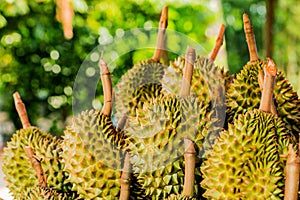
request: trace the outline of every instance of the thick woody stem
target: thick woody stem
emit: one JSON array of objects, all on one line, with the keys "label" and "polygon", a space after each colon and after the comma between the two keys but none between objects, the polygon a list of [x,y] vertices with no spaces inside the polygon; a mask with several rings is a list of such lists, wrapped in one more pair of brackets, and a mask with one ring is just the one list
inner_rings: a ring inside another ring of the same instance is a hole
[{"label": "thick woody stem", "polygon": [[124,164],[124,165],[121,177],[121,185],[120,200],[128,200],[130,195],[130,178],[131,170],[130,157],[129,153],[126,153]]},{"label": "thick woody stem", "polygon": [[155,61],[159,62],[162,56],[162,53],[165,47],[166,33],[166,29],[168,25],[168,6],[165,6],[162,11],[159,24],[159,28],[158,35],[155,52],[153,58]]},{"label": "thick woody stem", "polygon": [[71,39],[73,36],[73,28],[72,23],[74,15],[74,13],[71,0],[56,0],[56,17],[57,21],[61,22],[63,27],[64,35],[65,38],[67,39]]},{"label": "thick woody stem", "polygon": [[109,70],[108,69],[107,65],[103,59],[103,55],[102,55],[99,61],[100,69],[101,80],[103,88],[104,98],[104,105],[102,109],[102,113],[107,116],[109,116],[111,115],[112,107],[112,84]]},{"label": "thick woody stem", "polygon": [[[263,90],[264,77],[264,73],[261,69],[261,71],[259,71],[258,81],[260,89],[261,89],[262,92]],[[278,115],[277,112],[274,102],[274,98],[272,101],[271,108],[271,113],[276,116]]]},{"label": "thick woody stem", "polygon": [[22,124],[23,128],[27,128],[31,126],[31,124],[30,124],[26,110],[26,108],[18,92],[15,92],[13,95],[14,100],[16,109],[17,111]]},{"label": "thick woody stem", "polygon": [[210,60],[214,61],[223,43],[223,39],[225,30],[225,26],[226,25],[222,24],[219,31],[215,44],[215,45],[213,49],[210,56]]},{"label": "thick woody stem", "polygon": [[251,26],[250,20],[247,14],[245,12],[243,15],[244,29],[244,30],[246,37],[246,39],[248,46],[250,57],[250,62],[253,62],[259,60],[258,53],[257,54],[257,49],[256,45],[255,36],[252,25]]},{"label": "thick woody stem", "polygon": [[29,158],[31,165],[33,168],[37,176],[38,180],[38,185],[41,187],[47,187],[47,184],[44,172],[43,171],[41,164],[41,159],[38,158],[32,148],[28,146],[25,146],[24,149],[28,158]]},{"label": "thick woody stem", "polygon": [[181,87],[180,96],[183,97],[189,96],[190,92],[190,87],[192,79],[193,71],[195,60],[196,55],[195,50],[195,49],[189,46],[188,45],[186,52],[185,60],[185,64],[183,74],[183,78]]},{"label": "thick woody stem", "polygon": [[290,144],[289,147],[288,158],[286,163],[285,172],[286,177],[285,181],[285,185],[284,200],[297,200],[298,198],[299,179],[300,171],[300,159],[299,155],[296,154],[293,148],[292,144]]},{"label": "thick woody stem", "polygon": [[117,131],[121,131],[125,126],[127,121],[127,116],[125,113],[118,121],[116,129]]},{"label": "thick woody stem", "polygon": [[265,77],[264,78],[263,87],[261,101],[259,110],[270,113],[271,111],[271,107],[273,103],[273,96],[275,81],[277,70],[276,66],[272,59],[268,58],[267,61],[266,65],[264,69],[264,73]]},{"label": "thick woody stem", "polygon": [[183,195],[188,196],[192,196],[194,192],[195,171],[196,155],[196,151],[194,145],[194,144],[191,140],[187,139],[184,139],[185,150],[184,154],[185,166],[185,173],[184,182]]}]

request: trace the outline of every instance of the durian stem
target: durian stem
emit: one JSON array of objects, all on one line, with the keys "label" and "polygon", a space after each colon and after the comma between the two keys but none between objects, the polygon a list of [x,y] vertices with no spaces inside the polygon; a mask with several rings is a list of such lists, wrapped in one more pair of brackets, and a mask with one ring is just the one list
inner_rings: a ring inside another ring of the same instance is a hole
[{"label": "durian stem", "polygon": [[56,17],[57,21],[61,22],[63,27],[64,37],[67,39],[71,39],[73,36],[73,29],[72,22],[74,15],[74,13],[71,0],[56,0]]},{"label": "durian stem", "polygon": [[253,62],[259,60],[256,44],[254,31],[249,18],[247,14],[245,12],[243,15],[244,29],[244,30],[246,37],[246,39],[248,46],[250,57],[250,62]]},{"label": "durian stem", "polygon": [[266,67],[265,65],[264,72],[264,81],[261,100],[259,109],[262,111],[270,113],[271,111],[271,107],[273,103],[273,94],[274,90],[275,80],[277,69],[275,64],[272,59],[268,58],[267,57]]},{"label": "durian stem", "polygon": [[15,92],[13,95],[14,100],[16,109],[17,111],[22,124],[23,128],[27,128],[31,126],[31,124],[30,124],[26,110],[25,104],[23,103],[21,98],[18,92]]},{"label": "durian stem", "polygon": [[28,158],[29,158],[31,165],[33,168],[37,176],[38,180],[38,185],[41,187],[47,187],[47,183],[45,177],[45,175],[42,168],[41,163],[41,159],[37,157],[35,153],[31,147],[27,146],[25,146],[24,149]]},{"label": "durian stem", "polygon": [[118,121],[116,129],[117,131],[121,131],[125,126],[127,121],[127,117],[125,113]]},{"label": "durian stem", "polygon": [[297,200],[298,198],[299,179],[300,171],[300,159],[299,155],[296,154],[293,148],[292,144],[290,144],[289,147],[288,158],[286,162],[285,173],[286,177],[285,181],[285,185],[284,200]]},{"label": "durian stem", "polygon": [[[260,91],[263,91],[264,75],[263,71],[261,71],[263,70],[259,71],[258,81],[260,89],[262,90]],[[271,113],[276,116],[278,116],[277,113],[277,112],[274,102],[274,98],[273,98],[271,106]]]},{"label": "durian stem", "polygon": [[185,64],[183,74],[182,84],[181,87],[180,96],[183,97],[189,96],[190,91],[190,87],[192,79],[193,71],[195,60],[196,55],[195,50],[195,49],[189,46],[188,46],[186,51],[185,60]]},{"label": "durian stem", "polygon": [[219,31],[215,44],[215,45],[212,51],[209,59],[212,61],[214,61],[220,49],[223,44],[223,39],[225,30],[225,26],[226,25],[222,24]]},{"label": "durian stem", "polygon": [[124,164],[123,171],[121,177],[121,189],[120,196],[119,200],[128,200],[130,195],[130,180],[131,168],[130,157],[129,153],[126,153]]},{"label": "durian stem", "polygon": [[102,55],[99,61],[100,69],[101,80],[103,88],[104,98],[104,104],[102,109],[102,113],[107,116],[109,116],[111,115],[112,107],[112,84],[109,70],[108,69],[107,65],[103,59],[103,52]]},{"label": "durian stem", "polygon": [[196,155],[196,151],[194,145],[194,144],[191,140],[187,139],[184,139],[185,153],[184,151],[185,169],[184,186],[183,191],[183,195],[190,196],[192,196],[194,192],[195,171]]},{"label": "durian stem", "polygon": [[162,11],[159,24],[158,36],[156,46],[155,52],[153,56],[153,60],[159,62],[162,56],[162,53],[165,47],[166,33],[166,29],[168,25],[168,6],[165,6]]}]

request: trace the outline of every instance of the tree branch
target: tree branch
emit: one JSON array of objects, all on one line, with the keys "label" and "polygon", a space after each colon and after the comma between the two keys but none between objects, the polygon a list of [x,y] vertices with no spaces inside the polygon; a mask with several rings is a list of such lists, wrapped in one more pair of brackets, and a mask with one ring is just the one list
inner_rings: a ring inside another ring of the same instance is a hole
[{"label": "tree branch", "polygon": [[23,128],[27,128],[31,126],[31,124],[30,124],[26,110],[26,108],[18,92],[15,92],[13,95],[14,100],[16,109],[17,111],[22,124]]},{"label": "tree branch", "polygon": [[266,56],[267,57],[272,57],[273,53],[273,33],[274,19],[274,15],[275,5],[276,1],[274,0],[266,0],[266,4],[267,12],[266,16],[265,33],[266,33],[265,38]]}]

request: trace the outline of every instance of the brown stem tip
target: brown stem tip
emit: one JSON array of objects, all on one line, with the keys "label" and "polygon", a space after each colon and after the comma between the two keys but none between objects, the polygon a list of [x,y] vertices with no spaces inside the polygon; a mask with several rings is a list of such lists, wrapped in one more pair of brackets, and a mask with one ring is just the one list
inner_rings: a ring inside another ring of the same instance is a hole
[{"label": "brown stem tip", "polygon": [[264,80],[262,88],[263,88],[262,93],[260,108],[262,111],[270,113],[271,111],[272,106],[273,102],[273,96],[275,83],[275,79],[277,70],[276,66],[272,59],[268,58],[264,70]]},{"label": "brown stem tip", "polygon": [[225,26],[226,25],[222,24],[219,31],[216,41],[215,45],[210,56],[210,60],[214,61],[220,49],[223,44],[223,39],[225,30]]},{"label": "brown stem tip", "polygon": [[102,113],[107,116],[109,116],[111,115],[112,107],[112,84],[109,70],[106,63],[103,59],[103,52],[102,55],[99,61],[100,70],[101,80],[103,88],[104,98],[104,105],[102,109]]},{"label": "brown stem tip", "polygon": [[162,11],[159,24],[159,28],[158,35],[155,52],[153,56],[153,60],[157,61],[158,63],[160,59],[161,59],[163,51],[165,47],[165,43],[166,37],[165,31],[168,25],[168,6],[165,6]]},{"label": "brown stem tip", "polygon": [[277,69],[275,64],[273,60],[269,58],[267,58],[266,66],[266,70],[267,70],[269,74],[275,77],[277,72]]},{"label": "brown stem tip", "polygon": [[185,64],[183,73],[183,77],[182,82],[180,95],[181,97],[185,97],[189,95],[190,91],[190,87],[192,79],[193,74],[193,70],[195,61],[196,55],[195,49],[189,46],[188,45],[186,52],[185,60]]},{"label": "brown stem tip", "polygon": [[15,104],[15,107],[17,111],[22,124],[23,128],[27,128],[31,126],[31,124],[30,124],[26,110],[25,104],[23,103],[21,98],[18,92],[15,92],[13,95],[14,100]]},{"label": "brown stem tip", "polygon": [[257,54],[257,49],[256,45],[255,36],[252,25],[251,24],[249,17],[245,12],[243,15],[244,29],[244,30],[246,37],[246,39],[248,46],[250,57],[250,61],[253,62],[259,60],[258,53]]},{"label": "brown stem tip", "polygon": [[165,6],[162,11],[159,24],[159,28],[162,29],[166,29],[168,25],[168,6]]}]

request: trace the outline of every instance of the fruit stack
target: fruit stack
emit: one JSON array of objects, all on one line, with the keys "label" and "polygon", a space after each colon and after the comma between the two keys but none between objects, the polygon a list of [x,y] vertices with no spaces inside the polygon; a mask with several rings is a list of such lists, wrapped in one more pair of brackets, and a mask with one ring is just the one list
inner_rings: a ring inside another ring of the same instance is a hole
[{"label": "fruit stack", "polygon": [[[7,145],[4,152],[3,168],[9,188],[15,199],[105,199],[109,200],[148,199],[188,200],[199,199],[298,199],[300,162],[298,144],[300,129],[300,100],[283,73],[278,70],[273,60],[269,58],[262,60],[258,58],[253,29],[247,14],[243,16],[245,33],[251,59],[236,76],[231,75],[223,68],[215,65],[214,61],[223,42],[224,25],[222,25],[213,50],[210,57],[196,56],[195,49],[187,47],[185,58],[179,57],[167,67],[160,63],[167,25],[167,6],[162,12],[156,50],[153,57],[134,65],[122,78],[117,86],[115,106],[117,112],[112,116],[113,96],[109,69],[101,56],[99,64],[104,96],[104,105],[102,110],[87,110],[73,118],[72,125],[67,127],[61,140],[29,124],[25,106],[17,93],[14,94],[15,104],[24,128],[17,131]],[[112,117],[119,118],[118,125],[113,124]]]}]

